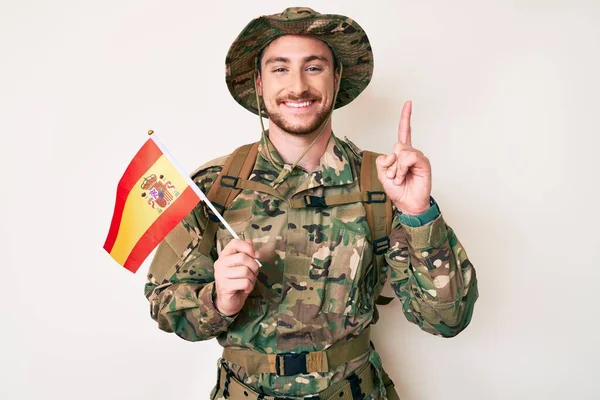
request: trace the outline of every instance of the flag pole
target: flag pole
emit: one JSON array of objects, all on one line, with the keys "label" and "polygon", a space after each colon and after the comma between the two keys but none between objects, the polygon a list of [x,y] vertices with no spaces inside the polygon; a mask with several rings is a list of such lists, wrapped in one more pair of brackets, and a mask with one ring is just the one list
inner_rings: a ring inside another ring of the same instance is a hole
[{"label": "flag pole", "polygon": [[[191,179],[189,175],[185,173],[181,167],[177,162],[170,154],[166,148],[158,138],[153,130],[149,130],[148,134],[164,155],[174,166],[186,180],[190,187],[211,210],[232,236],[237,239],[241,239],[240,238],[206,196],[198,187],[195,182]],[[255,259],[258,265],[262,267],[262,265],[258,259]]]}]

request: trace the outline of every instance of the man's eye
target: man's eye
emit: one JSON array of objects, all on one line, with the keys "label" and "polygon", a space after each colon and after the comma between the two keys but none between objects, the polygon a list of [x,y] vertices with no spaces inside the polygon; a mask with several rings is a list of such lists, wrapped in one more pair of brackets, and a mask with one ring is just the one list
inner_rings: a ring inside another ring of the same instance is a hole
[{"label": "man's eye", "polygon": [[278,73],[285,72],[286,70],[285,68],[281,67],[280,68],[274,69],[273,72]]},{"label": "man's eye", "polygon": [[309,67],[308,66],[307,71],[312,72],[317,72],[322,70],[321,68],[312,66],[313,67]]}]

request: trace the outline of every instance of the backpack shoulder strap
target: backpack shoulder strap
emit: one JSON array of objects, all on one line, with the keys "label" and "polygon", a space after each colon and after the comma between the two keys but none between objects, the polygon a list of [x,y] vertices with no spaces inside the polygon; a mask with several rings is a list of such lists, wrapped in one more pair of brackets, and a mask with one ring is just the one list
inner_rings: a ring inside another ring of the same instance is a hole
[{"label": "backpack shoulder strap", "polygon": [[[385,202],[370,202],[365,203],[367,221],[370,229],[375,255],[376,275],[379,279],[384,261],[384,256],[390,245],[389,236],[391,232],[392,220],[392,213],[391,200],[386,197]],[[383,188],[377,176],[376,158],[380,154],[364,150],[362,158],[360,176],[361,191],[368,191],[383,192]],[[376,303],[381,305],[390,303],[394,298],[379,295],[382,288],[376,289]],[[378,280],[377,286],[380,285]]]},{"label": "backpack shoulder strap", "polygon": [[[218,211],[222,213],[242,190],[242,189],[229,184],[222,184],[223,179],[235,181],[236,177],[245,179],[250,175],[255,163],[258,150],[258,142],[254,142],[238,147],[227,159],[217,178],[206,195],[208,199],[215,207]],[[197,249],[203,254],[208,255],[213,245],[213,241],[219,224],[218,218],[209,210],[209,220]]]}]

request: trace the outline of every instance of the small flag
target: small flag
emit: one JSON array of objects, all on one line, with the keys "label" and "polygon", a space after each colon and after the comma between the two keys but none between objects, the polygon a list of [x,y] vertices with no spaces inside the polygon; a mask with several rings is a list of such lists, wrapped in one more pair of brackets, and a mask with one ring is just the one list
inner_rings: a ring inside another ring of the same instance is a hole
[{"label": "small flag", "polygon": [[151,252],[184,217],[189,214],[201,200],[206,198],[189,176],[182,173],[180,169],[153,132],[149,131],[150,136],[131,161],[118,184],[114,212],[107,238],[103,247],[115,261],[130,271],[135,273]]}]

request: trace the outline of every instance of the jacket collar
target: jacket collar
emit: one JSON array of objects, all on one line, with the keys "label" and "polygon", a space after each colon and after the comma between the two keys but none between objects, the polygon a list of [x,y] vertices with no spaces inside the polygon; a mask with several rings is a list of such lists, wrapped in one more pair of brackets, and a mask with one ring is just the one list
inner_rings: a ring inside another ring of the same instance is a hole
[{"label": "jacket collar", "polygon": [[[344,185],[354,182],[355,177],[350,163],[350,159],[345,148],[342,143],[332,132],[329,139],[326,149],[320,159],[320,165],[316,170],[309,174],[309,178],[302,184],[302,190],[308,189],[320,186],[326,187]],[[281,157],[270,140],[267,133],[260,141],[259,146],[259,155],[261,163],[265,163],[273,167],[279,172],[285,165]],[[271,158],[267,153],[268,149],[271,149]]]}]

